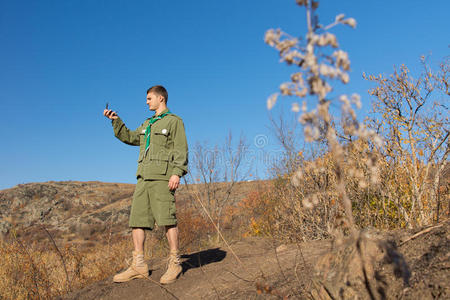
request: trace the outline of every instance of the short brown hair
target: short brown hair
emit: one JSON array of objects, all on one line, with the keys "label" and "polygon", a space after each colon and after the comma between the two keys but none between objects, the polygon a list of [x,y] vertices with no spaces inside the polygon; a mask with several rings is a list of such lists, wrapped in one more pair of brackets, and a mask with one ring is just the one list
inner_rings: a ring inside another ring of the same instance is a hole
[{"label": "short brown hair", "polygon": [[167,103],[168,99],[168,93],[166,89],[161,85],[156,85],[151,87],[147,90],[147,94],[151,92],[152,92],[161,96],[164,98],[166,103]]}]

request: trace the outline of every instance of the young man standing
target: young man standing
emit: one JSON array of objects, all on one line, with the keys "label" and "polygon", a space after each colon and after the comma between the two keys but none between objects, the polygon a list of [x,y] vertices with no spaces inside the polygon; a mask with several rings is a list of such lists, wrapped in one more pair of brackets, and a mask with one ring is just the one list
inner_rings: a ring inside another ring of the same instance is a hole
[{"label": "young man standing", "polygon": [[147,90],[147,106],[156,113],[134,131],[127,128],[116,112],[106,109],[102,113],[111,120],[115,136],[124,143],[131,145],[140,146],[137,173],[137,182],[132,202],[129,221],[129,225],[132,229],[132,236],[134,245],[133,262],[127,270],[114,276],[114,282],[125,282],[137,278],[147,277],[149,271],[148,266],[144,261],[144,255],[145,229],[153,230],[155,222],[160,226],[165,226],[166,236],[168,240],[170,251],[167,270],[160,280],[161,284],[168,284],[174,282],[182,270],[178,248],[178,233],[174,193],[179,185],[181,177],[187,173],[188,155],[188,149],[184,126],[182,119],[169,111],[167,107],[168,94],[164,86],[156,85]]}]

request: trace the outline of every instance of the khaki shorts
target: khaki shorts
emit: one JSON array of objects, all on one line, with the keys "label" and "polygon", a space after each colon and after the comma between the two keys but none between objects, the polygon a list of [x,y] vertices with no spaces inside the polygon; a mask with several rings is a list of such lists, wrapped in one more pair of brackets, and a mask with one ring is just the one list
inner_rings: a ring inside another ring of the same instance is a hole
[{"label": "khaki shorts", "polygon": [[156,221],[157,226],[177,225],[175,200],[174,195],[175,191],[169,190],[168,181],[162,180],[145,180],[139,178],[134,191],[129,222],[129,227],[135,227],[153,229]]}]

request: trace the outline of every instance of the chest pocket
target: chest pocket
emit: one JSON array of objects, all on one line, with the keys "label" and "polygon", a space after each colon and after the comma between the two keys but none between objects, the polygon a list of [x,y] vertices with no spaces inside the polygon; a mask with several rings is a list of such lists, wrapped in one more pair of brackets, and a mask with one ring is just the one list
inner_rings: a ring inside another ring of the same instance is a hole
[{"label": "chest pocket", "polygon": [[167,142],[169,134],[169,130],[165,128],[158,128],[154,130],[154,131],[151,138],[151,142],[157,145],[164,146],[164,148],[167,144]]}]

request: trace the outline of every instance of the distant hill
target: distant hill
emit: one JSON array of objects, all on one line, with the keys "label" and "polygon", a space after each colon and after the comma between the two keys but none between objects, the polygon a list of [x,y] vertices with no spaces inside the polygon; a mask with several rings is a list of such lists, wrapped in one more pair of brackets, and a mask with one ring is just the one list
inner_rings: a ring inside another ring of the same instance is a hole
[{"label": "distant hill", "polygon": [[[135,184],[128,184],[116,183],[65,181],[58,182],[50,181],[51,182],[20,184],[14,187],[0,191],[0,235],[4,238],[8,238],[13,233],[26,240],[44,244],[48,241],[48,236],[42,226],[46,228],[57,242],[84,245],[89,246],[101,236],[104,238],[106,232],[113,237],[122,236],[128,234],[128,216]],[[243,199],[251,188],[259,184],[256,180],[251,182],[241,182],[236,185],[233,197]],[[181,185],[176,194],[177,204],[180,208],[188,201],[192,201],[187,190],[189,186]],[[220,183],[218,183],[220,192]]]},{"label": "distant hill", "polygon": [[43,227],[50,231],[56,240],[63,242],[85,243],[88,239],[95,240],[96,233],[104,232],[110,224],[110,230],[114,232],[125,229],[123,225],[126,224],[131,197],[133,193],[134,185],[96,182],[83,182],[67,181],[65,182],[52,182],[21,184],[9,189],[0,191],[0,231],[5,238],[14,231],[21,237],[34,241],[39,241],[43,238],[48,239]]}]

